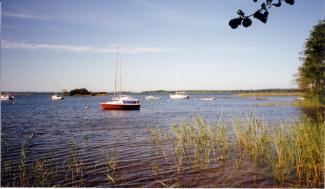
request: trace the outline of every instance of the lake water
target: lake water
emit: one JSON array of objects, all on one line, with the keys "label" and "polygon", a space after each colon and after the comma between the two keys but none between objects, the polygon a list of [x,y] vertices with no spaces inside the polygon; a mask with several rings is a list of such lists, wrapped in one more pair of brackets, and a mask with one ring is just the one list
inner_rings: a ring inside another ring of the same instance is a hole
[{"label": "lake water", "polygon": [[[1,147],[2,179],[2,186],[11,185],[19,178],[12,175],[18,175],[19,169],[17,165],[21,159],[21,151],[24,146],[26,157],[26,165],[30,168],[37,159],[51,160],[51,166],[57,166],[59,175],[53,178],[56,186],[74,186],[69,175],[64,172],[64,166],[66,168],[74,150],[77,155],[77,159],[82,163],[83,171],[79,176],[82,180],[82,186],[116,186],[107,181],[106,171],[107,167],[105,160],[108,152],[116,157],[116,172],[120,181],[118,186],[129,187],[147,187],[156,186],[161,187],[158,182],[168,183],[170,187],[173,184],[180,184],[174,186],[241,186],[249,183],[252,176],[248,177],[245,172],[237,173],[238,177],[229,180],[229,170],[219,171],[207,170],[204,174],[190,171],[180,176],[172,168],[172,164],[166,164],[166,168],[159,174],[159,181],[152,173],[152,164],[154,160],[163,161],[163,156],[154,153],[149,143],[150,137],[150,128],[159,128],[167,131],[173,123],[180,123],[198,116],[211,123],[220,120],[230,122],[234,117],[245,118],[251,113],[255,113],[259,119],[269,122],[290,122],[298,120],[304,114],[301,109],[289,105],[296,97],[266,97],[262,100],[258,100],[254,97],[240,97],[233,95],[193,95],[187,100],[170,100],[167,95],[161,95],[162,100],[145,100],[144,95],[133,95],[141,100],[141,110],[135,111],[107,111],[101,109],[99,103],[107,101],[108,96],[66,97],[61,101],[52,101],[48,95],[32,95],[30,96],[16,96],[16,101],[1,102],[1,122],[2,140]],[[215,101],[200,101],[201,96],[215,96]],[[271,104],[275,102],[280,103],[280,106],[255,106],[259,104]],[[263,180],[257,181],[258,186],[267,181]],[[27,185],[32,186],[34,181],[29,181]],[[227,178],[230,185],[224,183]],[[7,171],[7,165],[11,165]],[[31,173],[27,171],[26,175]]]}]

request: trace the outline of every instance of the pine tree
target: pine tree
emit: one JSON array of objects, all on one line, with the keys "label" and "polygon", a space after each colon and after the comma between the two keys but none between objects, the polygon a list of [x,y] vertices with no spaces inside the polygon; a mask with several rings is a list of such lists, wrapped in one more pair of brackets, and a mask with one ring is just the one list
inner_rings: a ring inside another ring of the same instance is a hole
[{"label": "pine tree", "polygon": [[300,59],[302,63],[298,70],[298,75],[297,82],[300,88],[305,91],[305,97],[310,100],[316,100],[320,102],[325,103],[325,96],[324,98],[325,93],[324,88],[325,90],[325,20],[321,20],[318,24],[314,26],[312,32],[311,30],[310,35],[305,44],[305,48],[302,54],[303,55]]}]

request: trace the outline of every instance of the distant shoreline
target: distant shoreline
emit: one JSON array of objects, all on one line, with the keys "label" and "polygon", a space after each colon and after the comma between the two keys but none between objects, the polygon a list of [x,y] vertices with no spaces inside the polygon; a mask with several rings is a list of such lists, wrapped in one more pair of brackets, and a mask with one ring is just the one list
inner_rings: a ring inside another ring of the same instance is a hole
[{"label": "distant shoreline", "polygon": [[[257,90],[180,90],[178,91],[184,92],[188,94],[236,94],[240,96],[301,96],[304,92],[298,89],[259,89]],[[134,92],[126,91],[122,91],[123,94],[135,94],[154,95],[175,93],[175,91],[161,90],[155,90],[151,91]],[[22,95],[26,96],[33,95],[52,95],[56,92],[34,92],[30,91],[26,92],[20,92],[10,91],[8,92],[2,92],[2,94],[4,94],[8,93],[11,95]],[[92,94],[84,95],[73,95],[76,96],[99,96],[112,95],[115,93],[111,92],[105,92],[107,93],[99,92],[92,92]],[[56,93],[60,95],[65,94],[62,92],[61,92]]]}]

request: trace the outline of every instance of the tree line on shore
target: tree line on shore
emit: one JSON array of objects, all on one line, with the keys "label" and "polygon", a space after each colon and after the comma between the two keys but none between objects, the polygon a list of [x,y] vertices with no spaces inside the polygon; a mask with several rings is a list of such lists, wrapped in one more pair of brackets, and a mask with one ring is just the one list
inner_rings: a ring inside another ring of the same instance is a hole
[{"label": "tree line on shore", "polygon": [[325,44],[325,20],[322,20],[316,25],[312,29],[309,36],[306,41],[304,49],[302,53],[302,57],[300,57],[300,61],[302,62],[301,66],[298,68],[298,72],[296,76],[296,80],[299,88],[305,92],[304,96],[305,96],[306,100],[322,104],[325,104]]}]

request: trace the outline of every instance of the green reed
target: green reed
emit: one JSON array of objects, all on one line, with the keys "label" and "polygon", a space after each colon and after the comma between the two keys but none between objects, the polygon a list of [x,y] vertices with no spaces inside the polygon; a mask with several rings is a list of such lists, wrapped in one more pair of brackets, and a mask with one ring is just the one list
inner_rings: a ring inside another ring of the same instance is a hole
[{"label": "green reed", "polygon": [[116,185],[117,183],[116,166],[117,168],[117,157],[115,152],[113,151],[109,152],[106,152],[106,159],[105,157],[106,164],[105,162],[106,168],[106,177],[109,184],[113,184]]},{"label": "green reed", "polygon": [[78,154],[76,148],[76,144],[75,146],[74,141],[71,146],[71,156],[69,161],[68,162],[68,170],[67,175],[71,175],[70,176],[71,185],[74,187],[80,187],[84,185],[83,177],[84,175],[84,164],[82,160],[79,160]]},{"label": "green reed", "polygon": [[[172,140],[174,144],[175,167],[180,175],[183,166],[188,161],[192,162],[200,168],[206,168],[214,161],[223,161],[234,162],[237,168],[242,168],[243,161],[250,162],[251,168],[265,168],[265,176],[274,180],[275,186],[278,184],[282,185],[289,181],[298,187],[310,186],[315,187],[324,185],[324,121],[316,122],[306,118],[297,123],[285,123],[274,125],[264,122],[258,120],[256,116],[252,113],[245,121],[235,118],[233,120],[233,124],[216,123],[212,124],[208,124],[201,118],[196,118],[194,121],[171,125],[169,141]],[[233,129],[234,136],[231,137],[227,132],[229,128]],[[275,128],[272,132],[270,128]],[[158,133],[155,137],[159,138]]]},{"label": "green reed", "polygon": [[53,156],[52,155],[51,159],[38,159],[33,163],[32,168],[32,173],[33,179],[34,181],[32,185],[34,186],[45,187],[49,187],[54,185],[54,179],[57,174],[57,168],[58,167],[54,166],[53,160]]},{"label": "green reed", "polygon": [[27,167],[26,162],[26,154],[24,146],[21,151],[20,161],[19,164],[18,169],[19,167],[19,185],[22,186],[27,186],[27,180],[28,182],[26,171]]}]

